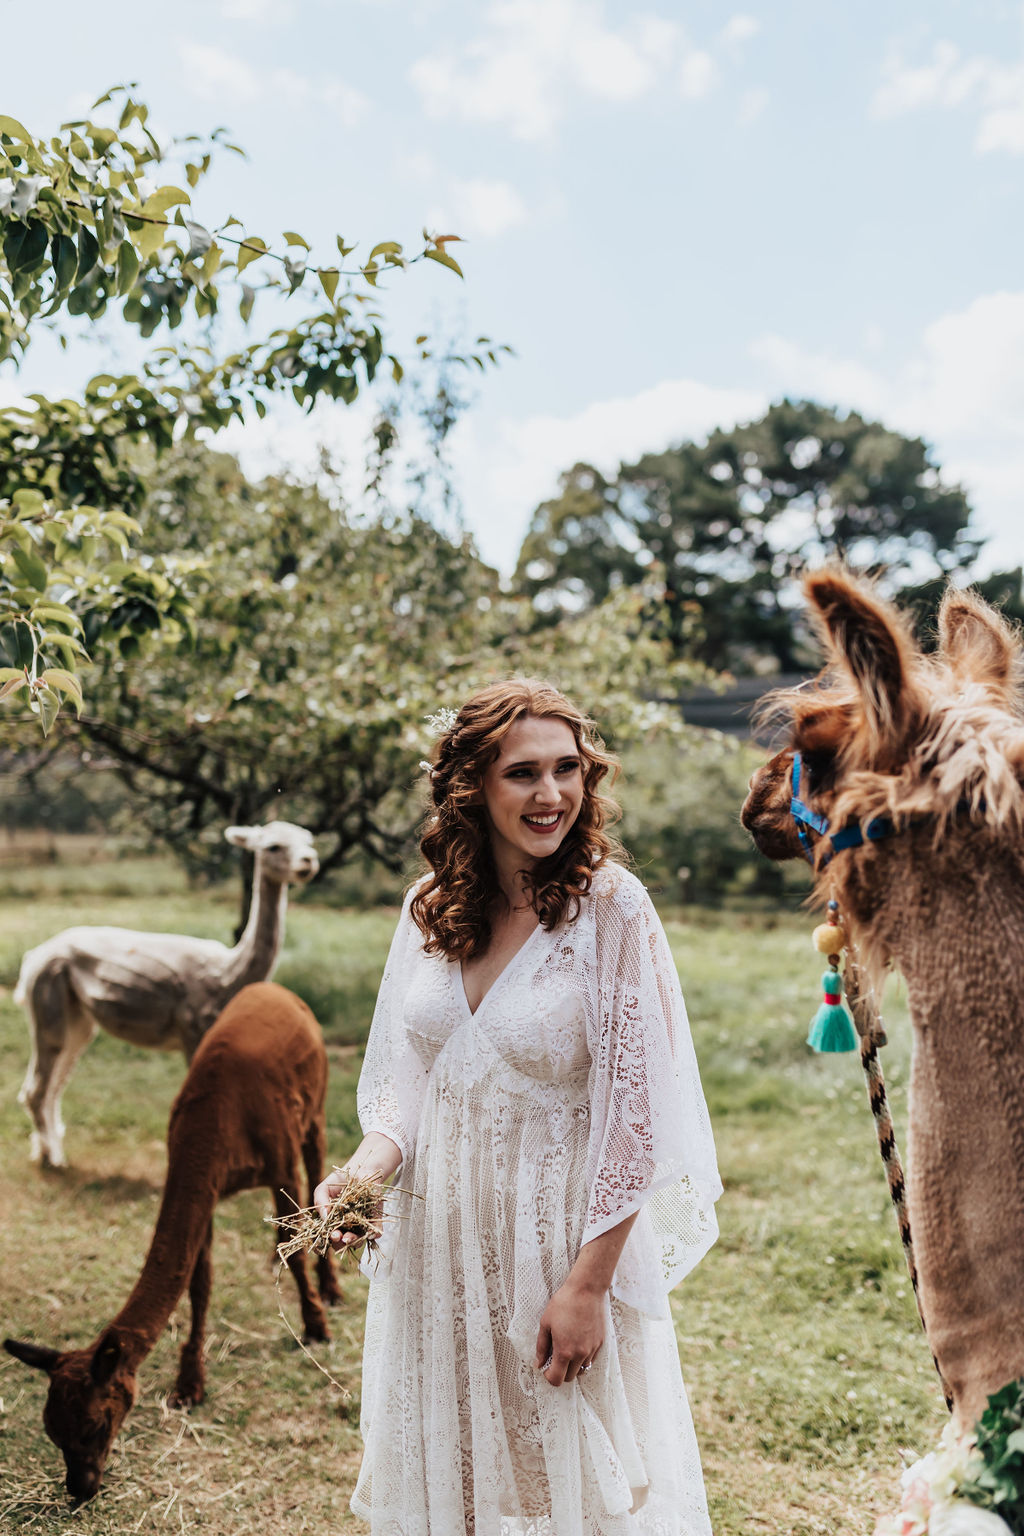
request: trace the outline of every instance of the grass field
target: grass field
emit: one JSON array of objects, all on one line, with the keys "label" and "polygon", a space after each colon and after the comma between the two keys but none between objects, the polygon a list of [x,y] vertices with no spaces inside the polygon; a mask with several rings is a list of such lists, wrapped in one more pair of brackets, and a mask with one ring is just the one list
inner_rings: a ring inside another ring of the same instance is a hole
[{"label": "grass field", "polygon": [[[804,914],[664,912],[687,997],[725,1179],[720,1243],[672,1299],[683,1364],[702,1448],[716,1536],[867,1536],[877,1514],[895,1505],[901,1447],[921,1452],[934,1445],[946,1416],[912,1301],[856,1057],[812,1058],[803,1042],[820,975]],[[359,1353],[364,1286],[357,1274],[345,1278],[345,1303],[333,1315],[334,1340],[315,1354],[351,1395],[344,1398],[295,1344],[278,1309],[299,1325],[290,1279],[274,1288],[267,1195],[256,1191],[223,1204],[217,1216],[207,1402],[188,1414],[167,1408],[187,1302],[141,1370],[139,1400],[122,1431],[99,1498],[72,1515],[63,1496],[62,1461],[41,1430],[45,1378],[0,1355],[0,1533],[100,1536],[363,1531],[346,1506],[358,1459]],[[63,1347],[88,1342],[127,1296],[145,1252],[162,1185],[166,1115],[184,1071],[179,1059],[126,1047],[101,1034],[89,1048],[65,1096],[70,1170],[45,1174],[28,1163],[28,1122],[14,1100],[27,1059],[24,1019],[9,997],[22,950],[73,921],[109,922],[230,937],[237,892],[190,893],[170,864],[94,861],[0,868],[0,1287],[3,1332]],[[357,1140],[353,1098],[359,1054],[395,913],[318,908],[314,891],[293,906],[277,979],[305,995],[319,1013],[330,1050],[329,1149],[340,1160]],[[898,997],[888,999],[886,1068],[898,1131],[904,1129],[908,1026]]]}]

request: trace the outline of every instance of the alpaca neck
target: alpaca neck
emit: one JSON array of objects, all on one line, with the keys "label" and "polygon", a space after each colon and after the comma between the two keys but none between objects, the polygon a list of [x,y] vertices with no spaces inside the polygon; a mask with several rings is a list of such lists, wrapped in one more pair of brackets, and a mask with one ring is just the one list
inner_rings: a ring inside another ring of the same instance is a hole
[{"label": "alpaca neck", "polygon": [[203,1171],[192,1168],[176,1168],[172,1162],[151,1243],[142,1270],[128,1299],[112,1323],[126,1340],[130,1366],[134,1369],[153,1348],[189,1282],[197,1256],[207,1235],[219,1192],[203,1176]]},{"label": "alpaca neck", "polygon": [[265,980],[271,975],[279,954],[288,894],[287,887],[263,874],[257,861],[253,885],[253,895],[246,927],[231,954],[225,978],[228,989],[233,992],[250,983]]},{"label": "alpaca neck", "polygon": [[1024,1301],[1019,1282],[1024,1225],[1024,1004],[1018,985],[1020,933],[1024,931],[1024,895],[1015,851],[962,844],[948,862],[909,861],[887,895],[892,904],[881,917],[892,919],[893,952],[905,975],[914,1032],[908,1159],[908,1203],[928,1338],[954,1394],[961,1423],[969,1426],[985,1407],[985,1397],[1024,1371]]}]

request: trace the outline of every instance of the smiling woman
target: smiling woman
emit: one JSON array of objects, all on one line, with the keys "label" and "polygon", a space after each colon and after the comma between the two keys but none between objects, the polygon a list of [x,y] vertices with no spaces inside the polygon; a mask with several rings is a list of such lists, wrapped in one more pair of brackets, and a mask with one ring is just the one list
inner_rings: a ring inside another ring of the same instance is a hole
[{"label": "smiling woman", "polygon": [[351,1507],[384,1536],[710,1536],[701,1469],[673,1334],[666,1292],[701,1258],[716,1236],[714,1203],[721,1190],[708,1120],[676,972],[658,919],[643,887],[617,861],[605,825],[617,808],[599,790],[614,765],[586,717],[553,687],[523,679],[493,685],[470,698],[442,733],[431,775],[433,809],[421,847],[429,867],[408,898],[383,978],[358,1091],[364,1139],[345,1170],[318,1187],[322,1211],[347,1173],[394,1175],[417,1197],[386,1234],[372,1280],[364,1355],[363,1412],[364,1461]]}]

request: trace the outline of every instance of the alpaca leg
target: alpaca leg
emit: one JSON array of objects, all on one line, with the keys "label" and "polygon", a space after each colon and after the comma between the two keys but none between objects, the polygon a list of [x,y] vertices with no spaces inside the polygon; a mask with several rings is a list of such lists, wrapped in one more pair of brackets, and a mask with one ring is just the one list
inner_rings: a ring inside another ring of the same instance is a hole
[{"label": "alpaca leg", "polygon": [[175,1407],[187,1407],[201,1402],[204,1396],[205,1378],[203,1351],[206,1318],[212,1285],[212,1248],[213,1226],[212,1219],[195,1260],[189,1284],[189,1293],[191,1312],[191,1330],[181,1352],[177,1382],[168,1402]]},{"label": "alpaca leg", "polygon": [[[307,1203],[312,1204],[314,1190],[322,1179],[326,1147],[326,1138],[324,1125],[321,1118],[311,1126],[303,1143],[302,1153],[308,1184]],[[333,1252],[329,1249],[327,1254],[316,1258],[317,1284],[321,1298],[331,1307],[343,1301],[343,1293],[335,1273]]]},{"label": "alpaca leg", "polygon": [[65,976],[60,973],[51,976],[44,971],[34,980],[26,1000],[32,1044],[32,1055],[19,1096],[34,1125],[32,1136],[32,1157],[46,1166],[59,1167],[64,1165],[64,1126],[61,1114],[61,1097],[79,1057],[96,1032],[97,1025],[81,1009]]},{"label": "alpaca leg", "polygon": [[[299,1296],[304,1341],[326,1341],[331,1337],[322,1304],[311,1284],[306,1267],[304,1253],[298,1252],[291,1255],[286,1262],[295,1281]],[[298,1206],[298,1186],[294,1181],[279,1188],[275,1180],[274,1194],[276,1215],[280,1218],[294,1211]]]}]

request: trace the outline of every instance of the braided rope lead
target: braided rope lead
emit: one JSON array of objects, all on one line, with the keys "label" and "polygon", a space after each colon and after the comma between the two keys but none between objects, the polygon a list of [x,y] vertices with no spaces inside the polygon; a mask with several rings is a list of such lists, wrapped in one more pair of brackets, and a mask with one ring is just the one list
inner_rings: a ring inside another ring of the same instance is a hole
[{"label": "braided rope lead", "polygon": [[[888,1042],[872,991],[863,988],[862,978],[852,947],[848,945],[844,979],[847,998],[860,1041],[860,1055],[878,1142],[920,1321],[927,1340],[927,1329],[921,1304],[910,1222],[906,1201],[905,1179],[894,1130],[878,1048]],[[953,1401],[951,1392],[933,1351],[932,1357],[948,1410],[952,1411]]]}]

